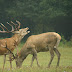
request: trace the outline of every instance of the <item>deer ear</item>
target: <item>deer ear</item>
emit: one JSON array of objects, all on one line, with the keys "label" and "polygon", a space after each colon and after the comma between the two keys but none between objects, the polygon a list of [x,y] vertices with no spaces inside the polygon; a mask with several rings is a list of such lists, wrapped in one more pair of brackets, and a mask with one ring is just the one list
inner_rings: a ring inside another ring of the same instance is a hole
[{"label": "deer ear", "polygon": [[17,31],[15,31],[11,33],[15,33],[19,34],[21,32]]}]

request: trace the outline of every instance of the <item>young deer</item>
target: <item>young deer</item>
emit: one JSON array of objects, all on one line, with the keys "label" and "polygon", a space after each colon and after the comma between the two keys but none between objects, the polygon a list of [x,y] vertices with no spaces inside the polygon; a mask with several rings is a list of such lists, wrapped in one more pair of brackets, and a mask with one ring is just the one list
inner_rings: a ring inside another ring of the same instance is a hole
[{"label": "young deer", "polygon": [[[15,30],[12,25],[7,22],[12,27],[12,30],[10,31],[2,23],[1,24],[0,26],[3,29],[3,31],[0,31],[0,33],[10,33],[11,32],[11,33],[14,33],[14,35],[11,38],[0,39],[0,55],[4,55],[4,64],[3,64],[3,69],[4,69],[5,61],[6,61],[6,55],[9,55],[9,59],[10,59],[10,68],[12,68],[12,62],[11,61],[13,61],[11,60],[11,55],[13,54],[12,52],[13,52],[15,48],[17,48],[18,45],[22,39],[25,35],[28,34],[30,31],[27,31],[29,28],[27,27],[27,28],[22,28],[22,29],[19,29],[21,24],[20,22],[16,20],[16,21],[19,25],[18,25],[12,22],[12,21],[10,22],[15,25]],[[8,31],[5,31],[4,28]],[[3,25],[1,26],[1,25]],[[2,27],[2,26],[4,26]],[[4,27],[4,28],[3,28]]]},{"label": "young deer", "polygon": [[44,33],[36,35],[32,35],[28,38],[26,42],[18,54],[15,59],[16,59],[16,65],[17,67],[21,67],[22,65],[22,63],[26,57],[30,54],[32,54],[33,55],[31,65],[31,67],[35,58],[37,62],[38,67],[39,66],[40,66],[38,62],[37,55],[38,52],[44,52],[49,51],[51,56],[50,63],[49,61],[48,67],[50,67],[50,65],[54,57],[54,51],[57,55],[58,59],[57,66],[59,66],[60,56],[60,54],[57,48],[61,39],[61,37],[58,33],[52,32],[46,32],[48,33]]}]

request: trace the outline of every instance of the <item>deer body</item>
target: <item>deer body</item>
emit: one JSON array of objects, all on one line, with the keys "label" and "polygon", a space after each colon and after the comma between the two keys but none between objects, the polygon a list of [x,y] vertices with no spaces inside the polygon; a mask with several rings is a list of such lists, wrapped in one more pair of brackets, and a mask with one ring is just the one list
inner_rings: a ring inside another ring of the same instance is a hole
[{"label": "deer body", "polygon": [[[10,32],[2,23],[1,25],[4,26],[2,27],[1,28],[3,29],[3,31],[0,31],[1,33],[4,32],[2,33],[7,33],[11,32],[15,34],[10,38],[1,39],[0,42],[0,55],[4,55],[4,61],[3,68],[4,70],[4,66],[6,59],[6,55],[10,54],[9,55],[10,62],[10,66],[12,69],[11,59],[11,55],[13,55],[14,56],[12,52],[13,52],[15,48],[17,48],[18,45],[24,36],[30,32],[31,31],[26,31],[30,28],[27,27],[27,28],[18,29],[20,28],[20,23],[19,21],[16,21],[19,25],[16,29],[16,25],[18,24],[14,24],[11,20],[11,24],[12,22],[15,26],[15,30],[12,25],[8,23],[12,28],[12,30]],[[3,28],[6,28],[8,30],[6,31],[2,28],[5,27]]]},{"label": "deer body", "polygon": [[38,52],[44,52],[49,51],[51,56],[50,63],[49,61],[48,67],[50,67],[50,65],[54,57],[54,50],[56,54],[57,54],[58,58],[57,66],[59,66],[60,54],[58,50],[56,50],[58,49],[53,47],[57,47],[59,43],[57,42],[60,42],[61,38],[61,37],[58,33],[52,32],[48,32],[46,33],[39,34],[37,35],[33,35],[29,37],[23,47],[18,54],[18,58],[16,58],[16,65],[17,67],[21,67],[23,60],[28,56],[26,55],[32,54],[33,55],[31,65],[31,67],[35,58],[37,62],[38,67],[39,66],[40,66],[38,62],[37,55]]},{"label": "deer body", "polygon": [[14,40],[10,39],[12,38],[7,39],[9,38],[0,40],[0,55],[3,55],[9,52],[5,47],[6,47],[6,43],[7,41],[7,46],[12,52],[14,50],[15,46],[12,44],[14,44]]},{"label": "deer body", "polygon": [[13,51],[16,47],[16,45],[17,47],[20,42],[22,38],[22,37],[17,34],[14,35],[14,36],[10,38],[2,39],[0,41],[0,55],[3,55],[7,53],[9,51],[4,47],[6,47],[6,43],[7,41],[7,46],[13,53]]}]

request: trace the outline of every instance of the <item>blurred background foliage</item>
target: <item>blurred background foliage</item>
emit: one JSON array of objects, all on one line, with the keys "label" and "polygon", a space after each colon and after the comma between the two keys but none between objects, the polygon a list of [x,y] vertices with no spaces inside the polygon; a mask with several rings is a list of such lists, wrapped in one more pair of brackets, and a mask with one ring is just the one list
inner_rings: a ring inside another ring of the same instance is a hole
[{"label": "blurred background foliage", "polygon": [[[72,37],[72,0],[0,0],[0,23],[3,23],[10,31],[11,29],[11,27],[7,25],[6,21],[7,22],[11,22],[10,21],[16,22],[14,21],[19,20],[21,23],[21,28],[29,27],[29,28],[31,32],[26,36],[25,36],[24,40],[25,39],[29,36],[35,34],[43,33],[46,32],[50,32],[54,31],[59,33],[60,35],[64,36],[64,38],[68,41],[70,41]],[[11,37],[12,35],[12,33],[8,34],[6,34],[0,33],[0,38]],[[0,30],[2,30],[1,27]]]}]

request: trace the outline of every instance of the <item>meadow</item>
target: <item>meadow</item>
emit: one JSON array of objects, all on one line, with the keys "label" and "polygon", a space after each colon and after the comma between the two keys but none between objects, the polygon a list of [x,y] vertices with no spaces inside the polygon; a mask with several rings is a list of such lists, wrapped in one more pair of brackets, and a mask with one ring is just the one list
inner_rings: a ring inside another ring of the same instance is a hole
[{"label": "meadow", "polygon": [[[50,60],[50,53],[48,52],[42,52],[38,53],[38,57],[39,63],[41,67],[39,67],[41,68],[37,67],[36,59],[34,62],[32,67],[30,67],[31,62],[32,58],[32,55],[28,55],[28,56],[23,63],[21,68],[19,69],[16,68],[15,59],[12,63],[13,67],[11,71],[10,69],[10,65],[9,62],[10,61],[6,61],[4,72],[72,72],[72,47],[68,47],[61,44],[60,45],[58,48],[59,52],[61,53],[60,66],[57,68],[56,69],[57,59],[56,53],[55,55],[50,68],[47,68],[48,64]],[[0,72],[2,72],[3,62],[3,56],[0,56]],[[18,47],[20,51],[21,47],[22,49],[23,44],[22,42]],[[8,60],[8,56],[7,55],[7,60]],[[14,54],[16,51],[15,49]]]}]

